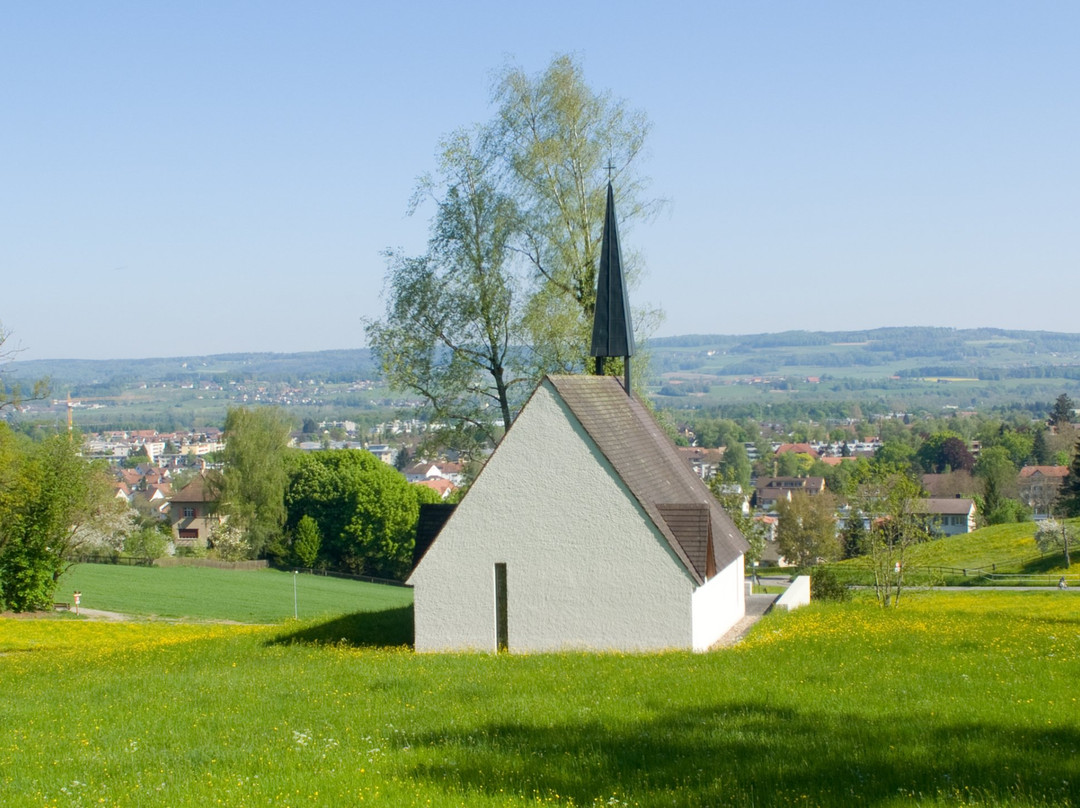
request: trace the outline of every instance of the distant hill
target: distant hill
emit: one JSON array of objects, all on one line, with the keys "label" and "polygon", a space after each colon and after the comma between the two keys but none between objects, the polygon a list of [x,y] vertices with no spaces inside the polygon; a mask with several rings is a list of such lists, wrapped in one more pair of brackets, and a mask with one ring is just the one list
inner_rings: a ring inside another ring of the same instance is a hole
[{"label": "distant hill", "polygon": [[[755,407],[775,407],[790,403],[857,401],[874,403],[881,408],[981,408],[1019,404],[1037,410],[1063,392],[1080,400],[1080,334],[983,328],[894,327],[854,331],[793,331],[739,335],[684,335],[651,339],[648,344],[651,361],[650,392],[660,406],[681,409],[745,404]],[[381,379],[381,374],[368,348],[297,353],[244,353],[130,360],[53,360],[13,361],[0,368],[10,382],[51,377],[54,391],[69,391],[76,396],[114,396],[137,385],[238,384],[255,381],[293,385],[309,381],[332,384]]]},{"label": "distant hill", "polygon": [[380,374],[369,349],[359,349],[293,353],[239,353],[202,356],[116,360],[37,360],[12,362],[3,369],[14,381],[46,377],[65,384],[105,387],[136,383],[213,381],[218,382],[253,380],[283,382],[306,379],[329,382],[346,382],[358,379],[378,379]]},{"label": "distant hill", "polygon": [[861,377],[868,368],[879,368],[898,378],[933,377],[959,377],[989,380],[1056,377],[1080,380],[1080,334],[996,329],[962,329],[912,327],[833,332],[794,331],[748,335],[688,335],[654,339],[649,342],[658,372],[695,370],[720,377],[797,373],[808,368],[844,376],[844,369],[858,369]]},{"label": "distant hill", "polygon": [[1080,394],[1080,334],[983,328],[973,329],[912,327],[830,332],[793,331],[747,335],[691,335],[653,339],[649,344],[653,374],[653,395],[659,407],[681,409],[723,408],[729,417],[740,412],[761,416],[764,412],[796,414],[815,403],[861,402],[864,412],[919,411],[928,413],[971,408],[1020,407],[1039,414],[1062,392],[1076,400]]}]

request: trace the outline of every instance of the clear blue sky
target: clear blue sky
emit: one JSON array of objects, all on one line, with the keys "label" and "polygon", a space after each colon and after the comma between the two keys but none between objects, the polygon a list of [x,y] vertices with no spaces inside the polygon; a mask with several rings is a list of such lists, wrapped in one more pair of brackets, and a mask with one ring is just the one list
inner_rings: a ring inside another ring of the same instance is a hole
[{"label": "clear blue sky", "polygon": [[667,312],[660,334],[825,330],[900,325],[1080,330],[1080,2],[808,2],[594,3],[572,0],[524,4],[497,2],[65,2],[39,1],[0,5],[0,318],[23,358],[120,358],[253,351],[299,351],[363,346],[362,317],[381,314],[382,249],[422,250],[427,236],[427,213],[404,215],[416,177],[432,167],[437,139],[452,129],[488,119],[490,74],[509,60],[536,74],[560,51],[578,55],[590,84],[647,111],[653,126],[646,172],[670,208],[652,224],[623,230],[624,248],[642,251],[648,273],[633,297]]}]

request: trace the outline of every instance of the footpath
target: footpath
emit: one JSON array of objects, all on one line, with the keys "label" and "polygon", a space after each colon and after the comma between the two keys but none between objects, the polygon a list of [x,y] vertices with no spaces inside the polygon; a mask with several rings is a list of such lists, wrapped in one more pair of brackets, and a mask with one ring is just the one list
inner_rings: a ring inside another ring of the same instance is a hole
[{"label": "footpath", "polygon": [[751,594],[746,597],[746,615],[739,621],[710,648],[717,649],[731,646],[743,639],[750,629],[771,607],[778,598],[780,594]]}]

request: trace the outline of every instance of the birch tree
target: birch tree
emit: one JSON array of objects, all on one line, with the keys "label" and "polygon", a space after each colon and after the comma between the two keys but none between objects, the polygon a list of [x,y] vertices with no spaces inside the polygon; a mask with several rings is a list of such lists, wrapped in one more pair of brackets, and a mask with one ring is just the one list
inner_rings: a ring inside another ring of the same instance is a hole
[{"label": "birch tree", "polygon": [[494,446],[532,380],[523,368],[522,285],[513,272],[510,244],[515,235],[518,219],[514,202],[502,185],[496,163],[497,153],[484,133],[459,131],[441,143],[439,174],[422,179],[416,199],[432,198],[436,207],[427,254],[415,257],[389,252],[385,318],[367,323],[367,337],[391,386],[421,395],[428,423],[440,424],[455,437],[443,436],[446,443]]},{"label": "birch tree", "polygon": [[[522,223],[514,248],[525,257],[537,283],[527,307],[527,321],[537,362],[546,370],[579,371],[587,352],[594,308],[607,182],[612,181],[621,229],[654,215],[663,202],[646,198],[649,181],[640,171],[650,127],[647,115],[607,92],[595,92],[587,83],[581,65],[568,55],[560,55],[540,74],[533,76],[516,66],[504,69],[495,83],[494,98],[498,110],[493,126],[511,177]],[[644,325],[655,318],[655,313],[641,312],[634,320]],[[625,252],[628,265],[634,264],[632,252]]]}]

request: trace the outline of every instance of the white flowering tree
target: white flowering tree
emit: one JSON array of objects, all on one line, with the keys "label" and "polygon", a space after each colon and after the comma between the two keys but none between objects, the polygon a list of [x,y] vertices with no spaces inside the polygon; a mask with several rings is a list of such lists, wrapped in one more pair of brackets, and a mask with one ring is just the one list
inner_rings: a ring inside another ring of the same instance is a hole
[{"label": "white flowering tree", "polygon": [[1069,525],[1063,520],[1058,520],[1052,518],[1041,521],[1035,535],[1035,540],[1042,552],[1049,552],[1062,551],[1064,556],[1064,563],[1067,570],[1070,566],[1070,543],[1075,542],[1075,528]]}]

